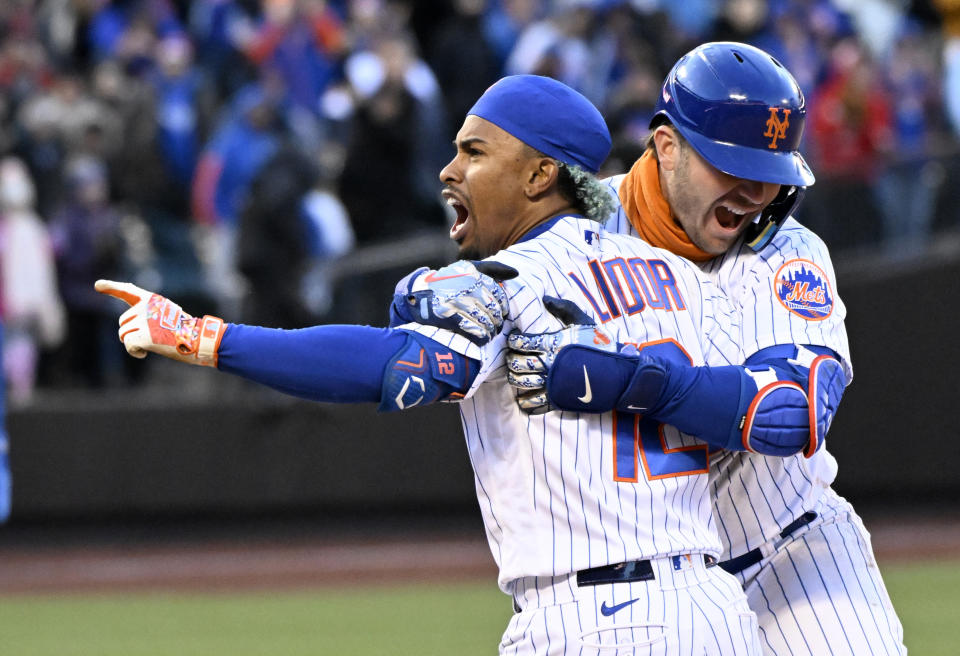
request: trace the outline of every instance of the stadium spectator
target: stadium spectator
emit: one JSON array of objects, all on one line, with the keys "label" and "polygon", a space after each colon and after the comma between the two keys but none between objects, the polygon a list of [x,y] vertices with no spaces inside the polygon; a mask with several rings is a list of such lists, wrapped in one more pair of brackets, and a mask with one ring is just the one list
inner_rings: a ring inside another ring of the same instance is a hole
[{"label": "stadium spectator", "polygon": [[[505,73],[509,75],[520,74],[534,74],[552,77],[582,92],[596,91],[591,81],[598,80],[602,89],[609,77],[609,71],[602,66],[603,62],[594,51],[593,35],[594,13],[588,4],[580,2],[564,2],[559,5],[558,9],[541,19],[528,25],[520,35],[505,64]],[[602,103],[603,98],[591,97],[592,102]]]},{"label": "stadium spectator", "polygon": [[406,34],[384,35],[372,50],[355,53],[346,63],[347,78],[356,101],[339,192],[352,220],[358,243],[369,243],[443,224],[444,214],[439,199],[440,186],[435,174],[448,151],[449,143],[439,86],[428,66],[417,56],[411,35]]},{"label": "stadium spectator", "polygon": [[65,336],[65,316],[57,285],[56,271],[50,237],[46,226],[34,210],[35,190],[27,168],[19,159],[7,157],[0,161],[0,281],[0,301],[4,323],[3,356],[3,373],[7,383],[8,399],[12,405],[23,405],[31,400],[36,382],[39,350],[57,347]]},{"label": "stadium spectator", "polygon": [[218,97],[227,99],[255,77],[255,65],[243,54],[242,47],[253,38],[256,26],[248,6],[253,3],[237,0],[195,0],[190,3],[188,22],[191,39],[196,49],[196,57],[199,67],[207,74]]},{"label": "stadium spectator", "polygon": [[832,54],[832,70],[828,78],[816,91],[811,102],[809,121],[809,141],[814,167],[820,174],[817,184],[809,189],[808,226],[824,239],[831,248],[845,248],[879,235],[877,220],[880,215],[877,194],[879,177],[893,148],[893,137],[890,101],[877,77],[877,70],[867,52],[855,40],[847,39],[837,44]]},{"label": "stadium spectator", "polygon": [[265,0],[263,20],[256,31],[244,45],[245,53],[255,65],[276,70],[282,79],[288,94],[287,100],[295,106],[316,114],[320,97],[328,84],[338,76],[338,65],[345,48],[345,34],[340,19],[325,0]]},{"label": "stadium spectator", "polygon": [[548,8],[545,0],[490,0],[484,14],[483,25],[483,31],[485,38],[492,46],[502,70],[520,35],[528,26],[548,13]]},{"label": "stadium spectator", "polygon": [[[486,0],[456,0],[453,4],[453,14],[440,24],[429,52],[429,63],[436,76],[443,93],[447,116],[464,116],[475,100],[489,86],[500,77],[500,65],[493,47],[482,28],[483,13],[487,4]],[[464,71],[470,71],[470,75],[464,75]]]},{"label": "stadium spectator", "polygon": [[885,69],[885,79],[891,104],[894,145],[888,165],[877,183],[884,228],[883,233],[887,251],[894,256],[916,255],[927,245],[932,227],[937,195],[946,175],[942,164],[934,159],[936,129],[940,92],[937,80],[936,63],[922,37],[912,26],[907,26],[888,57],[889,61]]},{"label": "stadium spectator", "polygon": [[65,73],[58,76],[50,87],[30,97],[20,108],[17,120],[22,129],[16,151],[26,163],[38,188],[38,206],[41,216],[48,216],[59,200],[63,160],[69,152],[83,151],[100,156],[115,152],[121,141],[121,120],[109,106],[89,92],[87,78],[75,73]]},{"label": "stadium spectator", "polygon": [[87,39],[95,61],[117,58],[125,63],[128,69],[132,72],[149,63],[154,39],[183,31],[176,8],[171,0],[91,0],[90,5],[91,13],[87,28]]},{"label": "stadium spectator", "polygon": [[193,65],[193,48],[189,40],[177,33],[158,42],[156,49],[156,70],[150,79],[153,88],[157,135],[156,142],[167,174],[175,183],[181,195],[185,195],[192,181],[200,149],[212,111],[213,100],[206,90],[206,79],[202,72]]},{"label": "stadium spectator", "polygon": [[236,270],[236,236],[238,219],[253,180],[268,160],[277,152],[283,137],[281,102],[284,90],[278,78],[266,75],[260,82],[241,89],[234,99],[222,122],[202,152],[195,174],[192,190],[193,217],[213,232],[213,238],[205,241],[211,251],[201,254],[208,267],[208,285],[227,308],[236,310],[244,291]]},{"label": "stadium spectator", "polygon": [[284,143],[271,157],[252,180],[247,200],[240,214],[237,244],[237,267],[248,284],[242,317],[245,323],[275,327],[297,328],[312,325],[315,319],[307,309],[300,293],[302,281],[310,259],[310,227],[303,212],[304,199],[318,181],[319,173],[313,161],[292,143]]},{"label": "stadium spectator", "polygon": [[122,273],[123,251],[120,213],[109,203],[109,181],[106,166],[102,161],[82,154],[69,160],[65,167],[65,200],[50,222],[50,231],[58,271],[59,287],[66,307],[69,338],[66,342],[61,365],[72,379],[94,387],[103,387],[108,381],[109,362],[115,324],[110,305],[98,294],[90,292],[91,284],[100,277]]}]

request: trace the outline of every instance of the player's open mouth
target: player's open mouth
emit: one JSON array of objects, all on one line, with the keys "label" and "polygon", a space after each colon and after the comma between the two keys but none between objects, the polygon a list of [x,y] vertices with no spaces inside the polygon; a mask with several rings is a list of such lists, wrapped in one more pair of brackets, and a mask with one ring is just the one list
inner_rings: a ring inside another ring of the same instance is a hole
[{"label": "player's open mouth", "polygon": [[757,211],[749,209],[745,209],[727,204],[722,204],[717,206],[714,212],[714,216],[721,227],[727,230],[734,231],[738,230],[746,218],[752,216]]},{"label": "player's open mouth", "polygon": [[447,204],[456,212],[456,218],[450,230],[450,237],[458,243],[462,241],[466,233],[466,228],[469,218],[469,212],[466,205],[459,199],[454,194],[451,190],[446,189],[441,193],[445,199]]}]

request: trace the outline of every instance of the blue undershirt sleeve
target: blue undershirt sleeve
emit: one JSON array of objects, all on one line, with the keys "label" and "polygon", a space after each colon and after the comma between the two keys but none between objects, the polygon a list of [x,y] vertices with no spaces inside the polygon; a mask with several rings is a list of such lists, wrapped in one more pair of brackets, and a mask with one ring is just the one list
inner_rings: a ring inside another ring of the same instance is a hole
[{"label": "blue undershirt sleeve", "polygon": [[218,353],[218,368],[285,393],[314,401],[342,403],[379,402],[380,411],[400,410],[441,400],[464,398],[478,372],[480,363],[416,332],[398,329],[350,325],[326,325],[296,330],[285,330],[234,324],[229,324],[222,339]]},{"label": "blue undershirt sleeve", "polygon": [[223,337],[218,352],[218,368],[291,395],[315,401],[345,403],[380,402],[384,370],[395,354],[402,349],[410,336],[406,331],[353,325],[324,325],[295,330],[285,330],[230,323]]},{"label": "blue undershirt sleeve", "polygon": [[[670,424],[715,446],[740,450],[746,447],[741,440],[742,418],[747,416],[758,389],[758,380],[750,376],[748,369],[757,372],[769,369],[769,379],[793,384],[796,389],[805,390],[807,385],[808,368],[793,360],[797,348],[794,344],[765,348],[747,359],[745,366],[729,366],[707,367],[678,366],[668,367],[661,403],[652,414],[660,421]],[[804,346],[816,354],[835,355],[832,350],[822,347]],[[781,420],[790,425],[793,415],[782,413]],[[803,425],[803,430],[809,430],[809,423]],[[787,400],[787,406],[794,401],[792,397]]]}]

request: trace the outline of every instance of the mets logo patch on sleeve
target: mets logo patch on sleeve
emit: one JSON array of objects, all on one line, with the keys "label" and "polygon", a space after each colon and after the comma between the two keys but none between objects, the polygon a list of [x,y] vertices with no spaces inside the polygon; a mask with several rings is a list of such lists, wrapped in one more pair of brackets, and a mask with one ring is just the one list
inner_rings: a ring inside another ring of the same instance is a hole
[{"label": "mets logo patch on sleeve", "polygon": [[783,264],[777,272],[774,279],[775,292],[780,302],[788,311],[807,320],[819,321],[828,318],[834,309],[834,298],[828,278],[822,269],[812,262],[802,259],[794,259]]}]

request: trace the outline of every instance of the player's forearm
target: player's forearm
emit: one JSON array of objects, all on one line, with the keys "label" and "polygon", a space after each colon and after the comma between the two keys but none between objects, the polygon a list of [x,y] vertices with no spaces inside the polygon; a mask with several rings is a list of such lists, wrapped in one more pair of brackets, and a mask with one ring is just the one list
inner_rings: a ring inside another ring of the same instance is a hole
[{"label": "player's forearm", "polygon": [[614,353],[583,345],[572,345],[561,349],[550,371],[547,383],[550,401],[559,409],[582,412],[622,412],[640,414],[695,436],[715,447],[759,452],[766,455],[785,456],[801,451],[810,456],[822,443],[845,383],[838,360],[830,355],[790,346],[790,359],[770,349],[760,353],[745,366],[738,365],[717,367],[693,366],[684,358],[673,357],[662,349],[638,354]]},{"label": "player's forearm", "polygon": [[[684,432],[697,437],[714,447],[745,451],[741,433],[744,418],[757,389],[742,366],[698,367],[667,363],[666,381],[658,405],[644,414],[662,423],[672,425]],[[624,407],[630,406],[630,391],[628,387],[621,400]]]},{"label": "player's forearm", "polygon": [[[809,456],[821,445],[840,399],[845,381],[838,359],[828,348],[788,346],[768,348],[751,357],[744,366],[697,367],[669,362],[663,362],[664,375],[661,396],[647,414],[661,422],[670,424],[713,445],[729,449],[754,451],[768,455],[785,456],[802,451]],[[628,387],[619,401],[621,406],[629,405],[632,390]],[[811,380],[811,372],[815,368],[818,373],[817,380]],[[832,366],[823,370],[823,360],[829,360]]]},{"label": "player's forearm", "polygon": [[380,401],[385,367],[407,339],[407,334],[403,331],[365,326],[327,325],[295,330],[284,330],[230,323],[222,339],[219,350],[218,368],[289,394],[315,401],[347,403]]},{"label": "player's forearm", "polygon": [[343,403],[378,402],[381,411],[401,410],[448,398],[454,393],[465,394],[479,369],[479,363],[413,331],[348,325],[326,325],[297,330],[284,330],[242,325],[228,325],[219,348],[218,368],[289,394],[315,401]]}]

